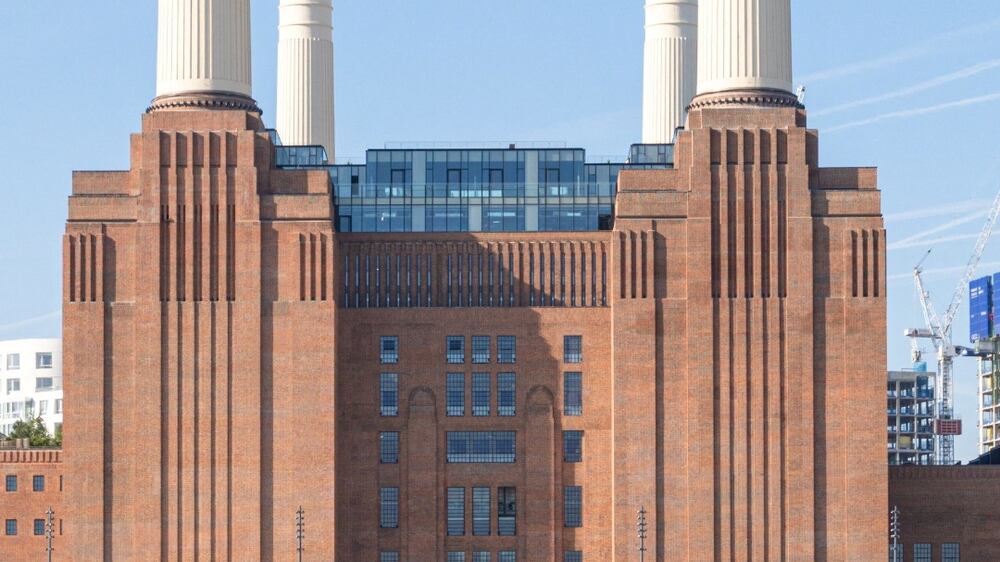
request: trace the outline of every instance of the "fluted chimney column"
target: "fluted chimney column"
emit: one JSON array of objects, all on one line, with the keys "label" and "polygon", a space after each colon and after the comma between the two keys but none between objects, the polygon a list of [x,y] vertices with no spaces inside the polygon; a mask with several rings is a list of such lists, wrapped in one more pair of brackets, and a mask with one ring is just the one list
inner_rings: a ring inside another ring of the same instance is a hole
[{"label": "fluted chimney column", "polygon": [[259,111],[251,97],[250,0],[159,0],[158,22],[157,77],[156,97],[149,110],[189,108],[229,108]]},{"label": "fluted chimney column", "polygon": [[645,25],[643,115],[642,142],[649,144],[672,143],[675,130],[683,126],[687,108],[696,92],[697,34],[698,0],[645,0]]},{"label": "fluted chimney column", "polygon": [[334,62],[332,0],[279,0],[280,19],[277,76],[277,105],[276,128],[285,145],[317,145],[325,147],[330,162],[335,161],[334,112]]},{"label": "fluted chimney column", "polygon": [[799,105],[792,91],[791,11],[790,0],[699,0],[698,70],[698,94],[692,106],[735,104],[774,106]]}]

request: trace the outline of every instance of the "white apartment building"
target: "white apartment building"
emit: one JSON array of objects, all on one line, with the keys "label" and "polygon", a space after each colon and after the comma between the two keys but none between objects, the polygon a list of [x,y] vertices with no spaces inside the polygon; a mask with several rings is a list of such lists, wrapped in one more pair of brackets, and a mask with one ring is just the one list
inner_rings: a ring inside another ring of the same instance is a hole
[{"label": "white apartment building", "polygon": [[0,341],[0,409],[0,434],[8,434],[16,421],[35,416],[42,417],[49,432],[54,435],[57,429],[61,427],[63,419],[62,339],[22,339],[16,340]]}]

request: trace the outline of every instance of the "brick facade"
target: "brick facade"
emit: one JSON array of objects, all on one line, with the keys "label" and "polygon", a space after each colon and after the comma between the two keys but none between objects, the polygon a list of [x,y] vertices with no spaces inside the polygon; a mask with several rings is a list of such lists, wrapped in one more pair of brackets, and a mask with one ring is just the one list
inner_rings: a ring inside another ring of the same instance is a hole
[{"label": "brick facade", "polygon": [[[60,450],[32,449],[0,449],[0,558],[6,562],[25,562],[43,560],[46,555],[46,536],[35,535],[35,521],[47,519],[46,512],[50,507],[53,511],[54,538],[53,545],[61,552],[69,552],[70,547],[63,537],[64,506],[63,497],[62,455]],[[16,535],[7,535],[7,523],[10,519],[16,521]],[[7,484],[10,477],[16,480],[16,491],[9,491]],[[35,491],[35,478],[40,476],[42,491]]]},{"label": "brick facade", "polygon": [[996,508],[1000,503],[1000,466],[895,466],[889,468],[889,504],[899,508],[900,534],[904,562],[915,561],[915,544],[929,545],[933,562],[942,561],[942,547],[946,544],[958,544],[962,561],[984,562],[1000,560],[1000,543],[997,539],[997,530],[1000,525],[1000,514]]},{"label": "brick facade", "polygon": [[[144,115],[142,132],[132,136],[131,171],[76,173],[64,246],[64,340],[66,381],[66,539],[74,560],[287,559],[295,552],[295,510],[306,510],[306,560],[377,560],[379,551],[399,551],[407,562],[440,561],[450,550],[518,551],[519,560],[561,560],[565,550],[581,550],[587,560],[638,560],[634,512],[645,505],[650,527],[647,547],[657,560],[755,559],[820,560],[886,559],[886,475],[883,421],[885,357],[885,241],[874,169],[820,169],[817,132],[805,128],[805,112],[790,108],[694,109],[677,144],[674,170],[622,172],[613,231],[578,233],[336,234],[326,172],[275,169],[271,142],[254,113],[220,110],[161,110]],[[448,464],[446,431],[515,430],[515,464]],[[471,489],[517,488],[517,536],[497,536],[495,508],[489,537],[471,536]],[[493,391],[490,417],[445,416],[447,372],[490,373]],[[493,361],[483,365],[445,363],[445,337],[490,335]],[[446,537],[446,487],[466,487],[466,536]],[[516,372],[516,416],[496,416],[496,373]],[[399,414],[379,416],[379,374],[399,374]],[[399,527],[379,529],[379,487],[399,487]],[[564,415],[563,372],[582,372],[583,415]],[[563,487],[582,486],[583,527],[563,526]],[[584,430],[583,463],[563,463],[562,430]],[[378,463],[378,432],[400,431],[399,464]],[[400,363],[380,366],[378,343],[382,334],[400,337]],[[495,360],[498,335],[517,336],[517,363],[499,366]],[[582,335],[584,362],[567,366],[561,354],[564,335]],[[159,416],[139,410],[160,403]]]}]

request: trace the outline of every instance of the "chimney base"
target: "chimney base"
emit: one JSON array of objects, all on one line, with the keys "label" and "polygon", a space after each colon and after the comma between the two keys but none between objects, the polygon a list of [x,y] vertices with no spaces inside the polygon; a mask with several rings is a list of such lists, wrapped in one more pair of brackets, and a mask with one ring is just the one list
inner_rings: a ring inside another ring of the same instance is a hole
[{"label": "chimney base", "polygon": [[782,107],[800,109],[805,109],[795,95],[783,90],[765,89],[735,89],[726,91],[705,93],[696,96],[689,105],[688,110],[708,108],[757,107]]},{"label": "chimney base", "polygon": [[257,105],[255,100],[247,96],[230,92],[186,92],[157,97],[153,99],[146,111],[148,113],[159,111],[220,109],[225,110],[237,110],[246,111],[260,115],[262,112]]}]

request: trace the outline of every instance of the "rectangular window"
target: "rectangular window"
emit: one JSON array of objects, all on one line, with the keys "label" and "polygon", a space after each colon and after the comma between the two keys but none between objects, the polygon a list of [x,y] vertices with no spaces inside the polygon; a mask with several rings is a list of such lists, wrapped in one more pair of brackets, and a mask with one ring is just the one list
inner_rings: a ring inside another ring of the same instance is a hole
[{"label": "rectangular window", "polygon": [[399,453],[399,432],[382,432],[379,434],[380,440],[380,463],[385,464],[394,464],[398,463]]},{"label": "rectangular window", "polygon": [[942,562],[960,562],[960,547],[959,543],[943,543],[941,549],[942,554],[941,559]]},{"label": "rectangular window", "polygon": [[63,400],[61,399],[56,399],[55,402],[55,414],[61,414],[62,412]]},{"label": "rectangular window", "polygon": [[564,562],[582,562],[583,560],[582,551],[566,551],[564,554]]},{"label": "rectangular window", "polygon": [[473,373],[472,378],[472,397],[473,401],[472,408],[472,416],[490,416],[491,388],[490,373]]},{"label": "rectangular window", "polygon": [[446,361],[450,364],[463,364],[465,361],[465,341],[463,336],[448,336],[446,339]]},{"label": "rectangular window", "polygon": [[46,400],[40,400],[39,403],[39,415],[41,416],[45,416],[48,412],[48,401]]},{"label": "rectangular window", "polygon": [[497,377],[498,411],[498,416],[514,416],[516,413],[516,377],[515,373],[499,373]]},{"label": "rectangular window", "polygon": [[566,486],[564,489],[564,527],[582,527],[582,488],[579,486]]},{"label": "rectangular window", "polygon": [[399,510],[399,488],[395,487],[384,487],[380,489],[380,528],[398,528]]},{"label": "rectangular window", "polygon": [[52,353],[48,352],[40,352],[36,354],[36,369],[52,369]]},{"label": "rectangular window", "polygon": [[563,440],[564,462],[571,463],[575,463],[582,462],[582,447],[583,431],[577,431],[563,431]]},{"label": "rectangular window", "polygon": [[575,335],[577,336],[564,336],[564,363],[582,363],[582,336]]},{"label": "rectangular window", "polygon": [[6,368],[10,370],[16,370],[20,368],[20,359],[18,353],[11,353],[13,354],[8,354],[7,359]]},{"label": "rectangular window", "polygon": [[466,562],[465,551],[450,551],[447,555],[447,562]]},{"label": "rectangular window", "polygon": [[398,336],[382,336],[380,339],[380,362],[383,364],[394,364],[398,362]]},{"label": "rectangular window", "polygon": [[5,534],[8,536],[17,536],[17,519],[6,519],[5,530]]},{"label": "rectangular window", "polygon": [[472,336],[472,361],[476,364],[486,364],[490,362],[490,336]]},{"label": "rectangular window", "polygon": [[42,475],[34,475],[32,483],[33,491],[36,492],[43,492],[45,489],[45,477]]},{"label": "rectangular window", "polygon": [[579,416],[583,414],[582,391],[582,374],[578,372],[568,372],[564,374],[564,415],[571,416]]},{"label": "rectangular window", "polygon": [[447,463],[515,463],[516,432],[510,431],[495,431],[493,432],[447,432]]},{"label": "rectangular window", "polygon": [[446,416],[464,416],[465,394],[465,376],[461,373],[448,373],[446,376]]},{"label": "rectangular window", "polygon": [[384,551],[380,553],[380,562],[400,562],[400,557],[398,551]]},{"label": "rectangular window", "polygon": [[33,523],[34,531],[34,536],[45,536],[45,519],[34,519]]},{"label": "rectangular window", "polygon": [[380,379],[380,416],[391,417],[398,415],[398,374],[392,373],[382,373]]},{"label": "rectangular window", "polygon": [[497,496],[498,498],[498,535],[503,536],[516,536],[516,487],[499,487]]},{"label": "rectangular window", "polygon": [[517,562],[516,551],[500,551],[498,554],[498,562]]},{"label": "rectangular window", "polygon": [[43,391],[52,390],[54,386],[53,377],[37,377],[36,380],[36,391]]},{"label": "rectangular window", "polygon": [[449,487],[447,490],[447,536],[463,536],[465,533],[465,489],[460,487]]},{"label": "rectangular window", "polygon": [[489,536],[491,533],[491,489],[488,487],[473,487],[473,536]]},{"label": "rectangular window", "polygon": [[7,393],[20,392],[20,379],[8,379],[6,387]]},{"label": "rectangular window", "polygon": [[505,364],[512,364],[516,363],[516,336],[498,336],[497,340],[498,346],[498,363]]},{"label": "rectangular window", "polygon": [[491,562],[491,553],[488,551],[473,551],[472,562]]},{"label": "rectangular window", "polygon": [[17,475],[7,475],[5,481],[5,486],[6,492],[17,492]]},{"label": "rectangular window", "polygon": [[932,551],[931,544],[928,543],[914,544],[914,552],[913,556],[914,562],[932,562]]}]

